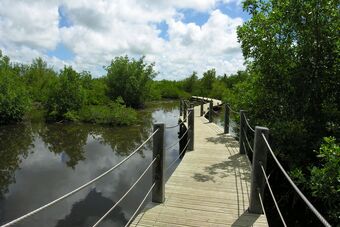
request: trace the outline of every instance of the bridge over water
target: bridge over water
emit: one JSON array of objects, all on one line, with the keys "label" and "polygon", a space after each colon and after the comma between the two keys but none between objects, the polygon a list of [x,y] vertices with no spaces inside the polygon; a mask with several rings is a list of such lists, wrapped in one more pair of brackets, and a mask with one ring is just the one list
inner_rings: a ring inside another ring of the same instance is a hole
[{"label": "bridge over water", "polygon": [[[269,130],[264,127],[258,127],[252,128],[249,124],[244,111],[236,112],[224,103],[225,123],[223,129],[212,122],[212,114],[215,107],[221,106],[222,102],[219,100],[193,96],[192,101],[199,105],[194,106],[193,103],[181,101],[180,111],[181,115],[178,125],[169,126],[159,123],[155,124],[153,133],[129,155],[117,164],[98,176],[75,189],[36,209],[1,226],[2,227],[13,226],[34,215],[55,205],[98,181],[121,166],[151,140],[153,141],[153,158],[146,169],[122,196],[92,227],[100,226],[102,222],[124,199],[134,189],[138,189],[138,184],[148,172],[152,170],[152,185],[146,193],[142,201],[136,201],[137,209],[124,226],[233,226],[237,227],[246,226],[268,226],[264,205],[262,200],[265,186],[268,188],[284,227],[287,226],[276,201],[275,195],[271,188],[266,172],[267,155],[271,155],[288,182],[308,207],[316,216],[324,226],[330,227],[330,225],[308,200],[290,178],[276,157],[268,141]],[[229,132],[229,114],[237,114],[240,118],[240,123],[237,128],[239,136],[237,141]],[[170,145],[164,143],[164,133],[166,129],[179,127],[179,139]],[[178,144],[180,145],[178,158],[168,166],[165,166],[166,150]],[[182,160],[168,181],[165,180],[165,175],[174,165],[178,163],[178,159]],[[147,203],[149,197],[153,198],[151,203]]]},{"label": "bridge over water", "polygon": [[[251,165],[245,154],[240,154],[239,149],[239,143],[229,134],[225,134],[222,128],[211,122],[201,114],[201,106],[196,106],[193,111],[188,113],[194,115],[194,133],[193,150],[186,153],[178,167],[165,185],[165,199],[164,203],[150,203],[138,216],[131,226],[260,226],[268,226],[266,216],[262,214],[253,214],[248,211],[250,195],[251,175]],[[204,114],[208,112],[210,102],[202,105]],[[222,103],[220,100],[210,99],[213,106],[217,106]],[[201,99],[198,97],[194,97],[196,100]],[[192,119],[189,114],[188,120]]]}]

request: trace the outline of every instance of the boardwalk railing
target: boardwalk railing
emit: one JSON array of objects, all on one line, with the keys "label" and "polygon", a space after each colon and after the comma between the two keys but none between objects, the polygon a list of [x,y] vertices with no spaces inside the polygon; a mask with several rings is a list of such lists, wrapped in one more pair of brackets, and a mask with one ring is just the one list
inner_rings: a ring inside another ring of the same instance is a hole
[{"label": "boardwalk railing", "polygon": [[[186,117],[176,125],[165,127],[165,125],[161,123],[154,124],[153,129],[153,133],[129,155],[117,164],[98,176],[87,182],[75,189],[46,204],[15,219],[7,223],[0,226],[1,227],[6,227],[15,225],[32,216],[39,213],[44,210],[50,208],[56,204],[73,195],[85,188],[93,184],[118,168],[135,154],[147,143],[153,138],[153,159],[137,179],[121,197],[92,227],[98,226],[126,197],[136,186],[141,181],[148,171],[152,168],[152,184],[137,208],[125,226],[128,226],[138,213],[148,196],[152,193],[152,201],[156,203],[163,203],[165,198],[165,174],[169,172],[174,165],[184,154],[186,150],[193,150],[194,144],[193,145],[194,127],[194,109],[190,108],[190,104],[187,103],[184,112]],[[182,129],[178,140],[166,148],[164,148],[164,135],[166,129],[176,128],[175,127]],[[170,163],[165,169],[165,159],[166,151],[168,151],[178,144],[185,144],[181,146],[180,145],[179,154],[172,163]]]},{"label": "boardwalk railing", "polygon": [[[270,184],[269,179],[266,173],[267,157],[268,152],[272,156],[276,164],[292,187],[308,207],[324,226],[330,227],[331,226],[327,221],[311,203],[296,185],[282,166],[273,151],[268,141],[269,129],[265,127],[256,126],[255,129],[250,125],[246,115],[246,111],[240,109],[239,114],[240,123],[239,128],[239,153],[247,155],[248,159],[251,163],[251,186],[249,212],[260,214],[265,212],[263,201],[264,188],[267,186],[281,220],[284,226],[287,226],[284,218],[279,207],[273,191]],[[230,114],[238,114],[228,104],[224,104],[225,121],[224,122],[224,133],[229,133],[229,122]]]},{"label": "boardwalk railing", "polygon": [[[128,156],[114,166],[95,178],[82,185],[70,192],[32,211],[1,226],[2,227],[12,226],[60,202],[99,180],[119,167],[135,154],[148,142],[153,138],[153,159],[138,178],[113,206],[92,226],[94,227],[100,224],[124,199],[141,180],[152,167],[152,184],[137,208],[125,226],[128,226],[138,213],[149,195],[152,194],[152,201],[158,203],[163,203],[165,199],[165,175],[184,154],[186,150],[194,150],[194,111],[193,104],[187,101],[180,100],[180,115],[182,117],[177,125],[169,126],[160,123],[154,124],[153,133],[138,147]],[[239,150],[241,154],[246,154],[251,163],[251,182],[249,212],[261,214],[265,212],[263,201],[263,194],[266,185],[269,190],[277,210],[284,226],[287,226],[282,215],[266,173],[267,153],[269,152],[277,165],[293,188],[311,210],[323,224],[325,226],[330,227],[330,225],[302,193],[289,176],[276,157],[268,141],[269,132],[268,128],[256,126],[255,129],[251,127],[245,113],[242,109],[239,113],[240,120],[239,133]],[[164,149],[164,139],[165,129],[179,127],[179,139]],[[165,156],[167,151],[177,145],[179,143],[179,154],[175,160],[165,168]],[[193,100],[200,101],[201,109],[200,117],[204,115],[203,108],[204,103],[209,102],[209,122],[212,122],[213,100],[195,96]],[[239,114],[235,111],[227,104],[224,105],[225,113],[225,117],[224,133],[229,133],[229,122],[230,114]]]}]

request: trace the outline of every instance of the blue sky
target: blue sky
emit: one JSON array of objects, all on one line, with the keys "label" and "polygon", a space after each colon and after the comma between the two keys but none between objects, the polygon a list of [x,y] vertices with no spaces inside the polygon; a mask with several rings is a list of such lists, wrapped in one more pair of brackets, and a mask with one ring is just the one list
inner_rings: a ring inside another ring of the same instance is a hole
[{"label": "blue sky", "polygon": [[[1,0],[4,7],[0,7],[0,32],[6,35],[0,41],[0,48],[15,61],[29,62],[36,57],[42,57],[50,64],[58,68],[64,65],[71,65],[78,70],[84,70],[92,72],[96,76],[100,76],[104,71],[99,69],[116,56],[127,54],[134,57],[145,56],[147,61],[154,62],[162,78],[173,79],[180,79],[194,70],[201,73],[210,68],[216,68],[219,73],[233,73],[243,68],[243,59],[236,35],[236,27],[249,19],[249,15],[242,11],[241,4],[236,0],[175,0],[171,1],[161,0],[157,1],[145,0],[127,0],[123,2],[80,0],[67,1],[59,0],[48,2],[41,0],[33,0],[29,3],[23,0]],[[29,16],[23,20],[16,16],[21,13]],[[235,52],[235,48],[240,50]]]}]

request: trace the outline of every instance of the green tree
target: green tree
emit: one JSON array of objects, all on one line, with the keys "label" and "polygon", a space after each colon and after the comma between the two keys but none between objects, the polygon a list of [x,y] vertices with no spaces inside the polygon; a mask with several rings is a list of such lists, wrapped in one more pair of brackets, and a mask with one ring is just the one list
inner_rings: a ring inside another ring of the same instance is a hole
[{"label": "green tree", "polygon": [[108,93],[112,100],[114,100],[120,96],[122,97],[126,105],[135,108],[142,107],[148,96],[150,96],[149,93],[152,80],[156,74],[154,70],[154,63],[148,64],[144,62],[144,57],[141,57],[139,60],[131,59],[127,56],[123,57],[116,57],[106,69],[107,71],[107,79],[109,92]]},{"label": "green tree", "polygon": [[23,75],[23,78],[32,100],[38,102],[44,103],[46,102],[50,87],[55,83],[56,79],[56,74],[53,69],[48,67],[46,62],[41,59],[42,58],[36,58],[38,59],[34,59],[32,63],[28,66]]},{"label": "green tree", "polygon": [[334,222],[335,226],[340,223],[340,167],[340,146],[336,143],[336,139],[333,137],[325,137],[321,146],[319,150],[315,152],[320,162],[318,165],[313,165],[309,166],[309,175],[303,174],[302,170],[296,169],[291,172],[296,181],[303,187],[310,191],[310,193],[317,203],[322,203],[324,208],[324,213],[327,213],[329,215],[329,219]]},{"label": "green tree", "polygon": [[274,140],[283,158],[289,162],[291,166],[298,165],[303,161],[313,161],[315,156],[310,152],[318,147],[323,136],[332,134],[339,137],[339,122],[340,90],[338,89],[340,81],[339,64],[339,30],[340,22],[338,10],[338,1],[333,0],[329,1],[312,0],[308,1],[281,1],[277,0],[265,1],[248,0],[244,2],[244,9],[252,15],[251,19],[238,28],[238,36],[242,46],[243,53],[248,63],[248,69],[258,76],[254,84],[256,96],[251,108],[254,115],[258,123],[265,124],[270,127]]},{"label": "green tree", "polygon": [[22,81],[18,74],[17,70],[10,64],[10,60],[7,56],[3,56],[0,50],[0,124],[8,124],[13,122],[17,122],[22,120],[25,114],[29,110],[30,104],[30,100]]},{"label": "green tree", "polygon": [[182,81],[182,86],[184,91],[191,94],[196,94],[194,93],[198,92],[198,81],[197,72],[194,71],[191,76],[190,76]]},{"label": "green tree", "polygon": [[[238,36],[247,65],[247,69],[254,79],[250,84],[244,84],[238,88],[246,88],[244,97],[251,97],[247,104],[249,116],[257,125],[263,125],[269,127],[271,134],[271,143],[279,157],[287,169],[298,169],[302,172],[308,172],[308,166],[317,166],[320,162],[313,151],[319,147],[323,137],[331,135],[339,139],[340,134],[340,91],[339,54],[340,50],[339,33],[340,22],[338,1],[332,0],[288,1],[271,0],[267,1],[253,0],[246,0],[243,4],[244,9],[251,15],[251,19],[238,28]],[[273,173],[271,181],[275,184],[279,184],[283,195],[279,200],[287,205],[295,201],[292,194],[287,195],[287,188],[281,182],[282,177]],[[331,186],[329,181],[325,181],[325,188]],[[315,194],[321,200],[323,196]],[[285,212],[291,212],[287,208]]]},{"label": "green tree", "polygon": [[50,91],[46,105],[47,113],[49,119],[54,120],[59,120],[64,119],[75,120],[77,117],[77,113],[83,106],[85,102],[85,94],[82,83],[81,75],[74,70],[70,67],[65,67],[60,73],[58,81]]},{"label": "green tree", "polygon": [[200,95],[203,96],[208,96],[210,93],[212,89],[213,83],[215,82],[216,78],[216,73],[215,69],[210,69],[203,73],[203,76],[200,81],[201,81],[200,86]]}]

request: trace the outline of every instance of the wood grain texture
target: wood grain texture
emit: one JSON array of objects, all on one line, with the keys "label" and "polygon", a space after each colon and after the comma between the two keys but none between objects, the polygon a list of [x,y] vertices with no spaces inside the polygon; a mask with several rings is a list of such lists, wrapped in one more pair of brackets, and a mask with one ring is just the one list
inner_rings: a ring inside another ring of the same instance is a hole
[{"label": "wood grain texture", "polygon": [[[251,214],[247,212],[249,204],[251,171],[249,162],[245,156],[239,154],[239,144],[233,137],[228,134],[223,134],[223,129],[213,123],[209,123],[204,117],[200,117],[200,105],[195,108],[195,140],[194,151],[187,152],[180,164],[175,171],[166,184],[165,191],[165,200],[164,204],[149,203],[140,214],[136,217],[131,226],[176,226],[180,227],[187,226],[233,226],[237,227],[246,226],[254,226],[259,227],[268,226],[265,215]],[[218,100],[213,100],[215,106],[222,103]],[[205,104],[204,107],[205,113],[209,104]]]}]

